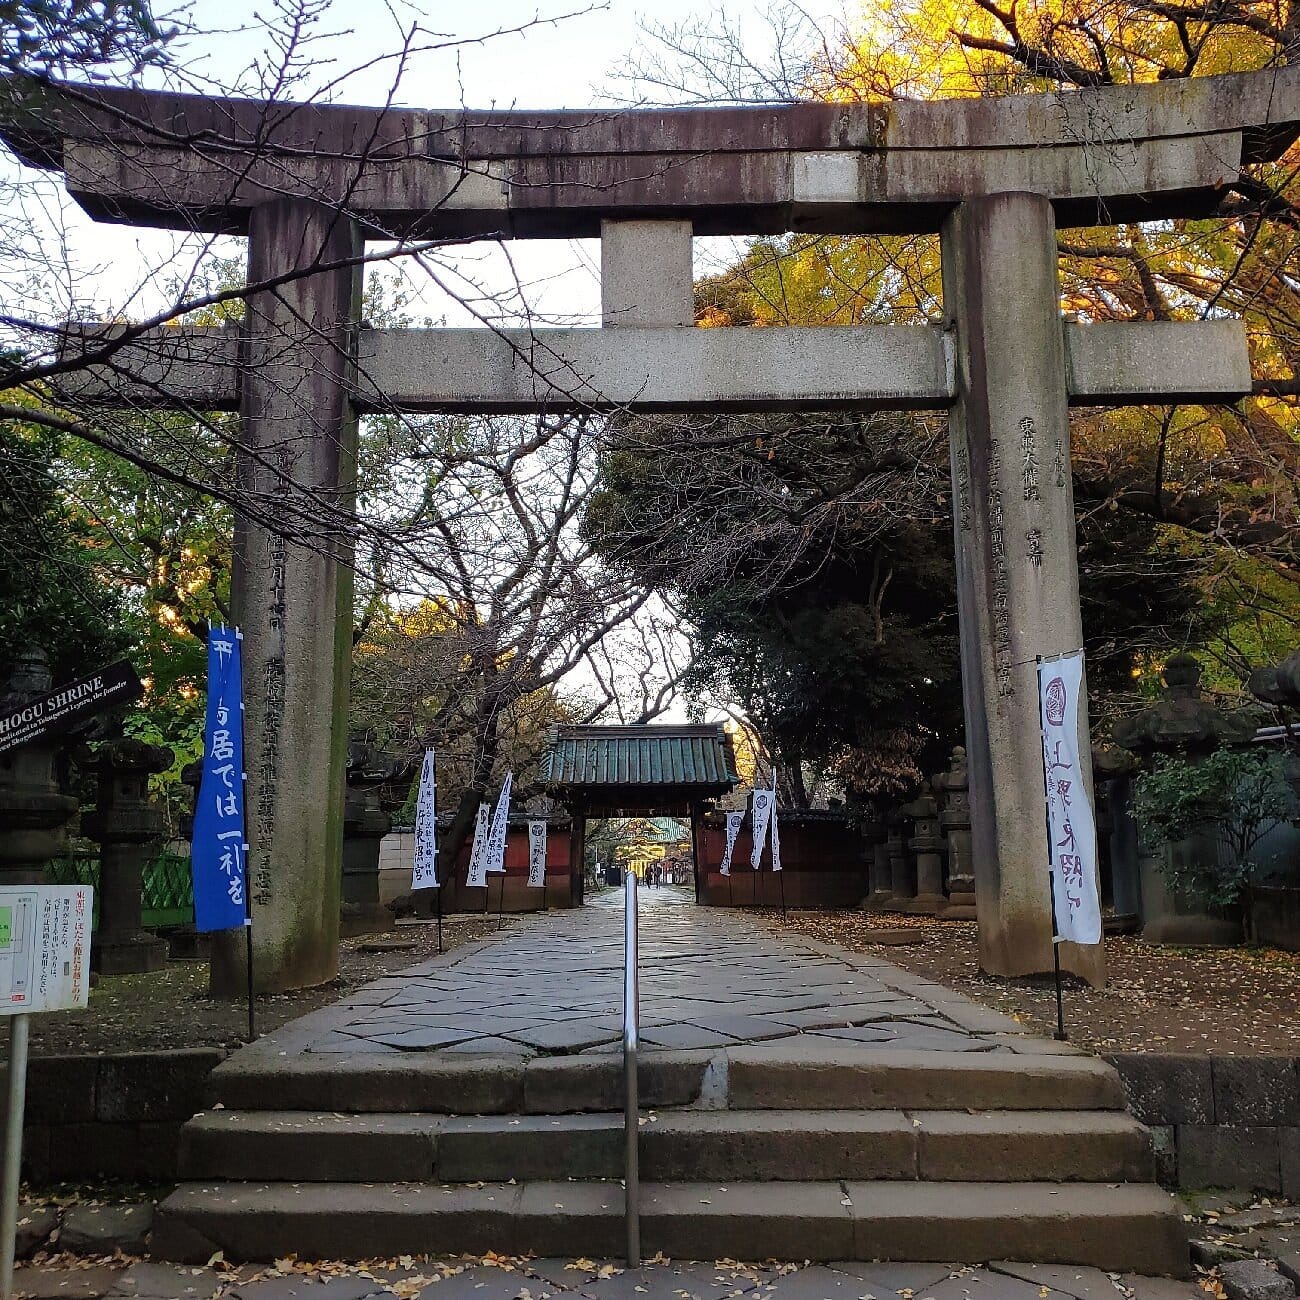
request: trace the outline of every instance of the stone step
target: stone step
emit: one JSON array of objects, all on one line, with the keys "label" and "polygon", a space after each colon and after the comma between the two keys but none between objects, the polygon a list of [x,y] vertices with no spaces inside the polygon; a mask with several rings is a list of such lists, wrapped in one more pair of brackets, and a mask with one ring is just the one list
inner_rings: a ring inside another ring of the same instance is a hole
[{"label": "stone step", "polygon": [[[640,1129],[642,1176],[650,1180],[819,1180],[849,1178],[887,1180],[1141,1182],[1153,1176],[1149,1134],[1124,1112],[804,1111],[663,1111],[645,1115]],[[372,1115],[216,1110],[200,1115],[183,1130],[180,1160],[181,1177],[196,1179],[331,1181],[425,1181],[460,1182],[619,1177],[622,1169],[622,1116],[610,1114],[496,1116]]]},{"label": "stone step", "polygon": [[1082,1055],[1026,1055],[1008,1052],[961,1052],[895,1049],[857,1050],[807,1042],[787,1047],[782,1043],[733,1049],[727,1052],[727,1105],[737,1109],[1071,1110],[1124,1109],[1125,1099],[1117,1071],[1098,1058]]},{"label": "stone step", "polygon": [[[805,1259],[958,1260],[969,1263],[1007,1259],[1095,1266],[1109,1271],[1186,1276],[1189,1266],[1185,1228],[1173,1198],[1152,1186],[1027,1183],[842,1182],[642,1184],[642,1252],[682,1259],[747,1258]],[[202,1263],[220,1249],[228,1260],[268,1260],[288,1254],[314,1259],[362,1259],[410,1254],[487,1253],[583,1256],[619,1255],[624,1239],[623,1190],[617,1182],[529,1182],[474,1185],[313,1183],[183,1184],[161,1205],[153,1236],[154,1257]]]},{"label": "stone step", "polygon": [[[331,1054],[281,1056],[258,1044],[227,1060],[211,1074],[217,1100],[228,1109],[360,1113],[553,1114],[575,1112],[621,1112],[623,1105],[622,1052],[573,1056],[469,1056],[458,1060],[417,1052],[347,1056]],[[711,1058],[706,1052],[654,1052],[641,1060],[639,1083],[643,1106],[688,1106],[698,1102]]]},{"label": "stone step", "polygon": [[[967,1052],[873,1048],[803,1038],[713,1052],[651,1051],[642,1056],[639,1080],[645,1108],[691,1106],[699,1102],[741,1110],[764,1109],[1094,1110],[1124,1108],[1122,1086],[1112,1066],[1085,1055],[1030,1055],[1005,1051]],[[283,1056],[255,1047],[242,1052],[212,1072],[218,1100],[229,1109],[362,1113],[552,1114],[574,1112],[616,1112],[622,1109],[622,1064],[620,1052],[548,1057],[468,1057],[460,1061],[418,1053]]]}]

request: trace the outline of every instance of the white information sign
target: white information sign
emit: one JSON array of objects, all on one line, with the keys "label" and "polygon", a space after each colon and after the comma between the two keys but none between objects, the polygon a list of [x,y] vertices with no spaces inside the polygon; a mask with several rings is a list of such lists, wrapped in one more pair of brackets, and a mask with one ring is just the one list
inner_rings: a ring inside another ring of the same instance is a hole
[{"label": "white information sign", "polygon": [[439,884],[437,875],[436,814],[436,762],[434,749],[430,748],[425,751],[417,799],[415,822],[415,852],[413,864],[412,889],[437,888]]},{"label": "white information sign", "polygon": [[88,999],[93,889],[89,886],[52,886],[36,884],[0,887],[0,1013],[13,1015],[86,1008]]},{"label": "white information sign", "polygon": [[1079,704],[1083,686],[1084,659],[1082,650],[1038,665],[1048,817],[1049,847],[1057,937],[1082,944],[1100,944],[1102,931],[1097,884],[1097,841],[1094,817],[1085,780],[1084,755],[1091,761],[1087,735],[1080,737],[1078,728]]}]

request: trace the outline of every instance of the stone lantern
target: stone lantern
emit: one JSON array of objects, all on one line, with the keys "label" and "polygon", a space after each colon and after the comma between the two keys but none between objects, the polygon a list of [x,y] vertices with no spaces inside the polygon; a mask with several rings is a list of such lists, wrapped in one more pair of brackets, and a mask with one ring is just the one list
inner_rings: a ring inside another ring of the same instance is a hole
[{"label": "stone lantern", "polygon": [[906,821],[900,807],[891,807],[885,815],[886,839],[886,848],[890,869],[891,906],[896,910],[905,911],[916,894],[916,876],[914,866],[908,854],[905,839]]},{"label": "stone lantern", "polygon": [[915,855],[916,877],[916,896],[907,903],[905,911],[932,915],[947,904],[943,891],[943,864],[938,803],[932,795],[924,793],[900,809],[905,818],[911,818],[914,832],[908,844]]},{"label": "stone lantern", "polygon": [[892,894],[892,879],[885,819],[880,809],[873,803],[869,808],[861,831],[866,842],[869,865],[868,874],[869,892],[860,904],[862,908],[872,910],[888,910]]},{"label": "stone lantern", "polygon": [[186,764],[181,768],[180,781],[191,791],[191,809],[180,816],[180,830],[182,838],[188,841],[192,840],[195,816],[202,782],[203,760],[199,759]]},{"label": "stone lantern", "polygon": [[380,803],[381,788],[396,781],[411,779],[416,765],[412,760],[398,760],[360,736],[349,741],[346,765],[346,787],[344,807],[341,903],[345,932],[360,933],[383,928],[392,919],[382,906],[379,887],[380,842],[392,829],[392,818]]},{"label": "stone lantern", "polygon": [[1132,753],[1113,744],[1093,742],[1091,749],[1093,780],[1096,793],[1095,810],[1099,849],[1109,863],[1113,917],[1108,919],[1107,928],[1121,930],[1136,928],[1141,911],[1140,852],[1138,829],[1131,809],[1132,779],[1138,768],[1137,760]]},{"label": "stone lantern", "polygon": [[[0,755],[0,885],[43,883],[45,864],[67,848],[67,829],[78,809],[77,799],[60,791],[56,768],[59,747],[57,741],[39,739]],[[44,650],[32,647],[19,654],[12,673],[0,697],[0,714],[12,713],[49,692],[52,683]]]},{"label": "stone lantern", "polygon": [[[1162,674],[1166,691],[1154,705],[1118,722],[1112,733],[1114,743],[1148,761],[1156,755],[1180,755],[1195,763],[1222,746],[1250,743],[1256,723],[1244,714],[1224,712],[1200,694],[1201,665],[1192,655],[1180,653],[1170,658]],[[1159,869],[1155,858],[1145,853],[1139,866],[1144,937],[1154,942],[1217,945],[1239,943],[1243,929],[1239,920],[1207,911],[1172,892]],[[1213,871],[1218,861],[1218,839],[1212,827],[1177,842],[1163,845],[1156,850],[1176,861],[1201,864],[1204,870]]]},{"label": "stone lantern", "polygon": [[[1266,703],[1300,713],[1300,649],[1276,665],[1255,670],[1247,681],[1248,688],[1255,697]],[[1295,745],[1295,729],[1289,728],[1293,746],[1285,758],[1284,777],[1300,800],[1300,752]]]},{"label": "stone lantern", "polygon": [[166,941],[141,929],[143,870],[164,832],[163,814],[151,803],[148,786],[149,776],[166,770],[174,760],[172,750],[128,737],[101,743],[91,760],[97,776],[97,800],[94,812],[82,816],[82,831],[100,844],[99,920],[92,952],[92,966],[104,975],[154,971],[164,967],[169,953]]},{"label": "stone lantern", "polygon": [[933,784],[943,800],[943,808],[939,818],[947,843],[948,871],[948,895],[946,904],[936,914],[943,920],[972,920],[976,918],[975,874],[973,860],[968,766],[965,747],[958,745],[953,748],[949,769],[935,777]]},{"label": "stone lantern", "polygon": [[[1253,932],[1259,941],[1287,948],[1296,948],[1296,937],[1300,932],[1300,891],[1279,882],[1270,882],[1254,886],[1251,899]],[[1300,649],[1276,665],[1258,669],[1251,674],[1247,687],[1256,698],[1279,709],[1300,712]],[[1300,806],[1300,735],[1294,723],[1288,721],[1286,726],[1287,746],[1282,758],[1282,773]],[[1290,857],[1293,864],[1300,855],[1294,834],[1290,841]],[[1300,817],[1292,818],[1293,825],[1300,828]]]}]

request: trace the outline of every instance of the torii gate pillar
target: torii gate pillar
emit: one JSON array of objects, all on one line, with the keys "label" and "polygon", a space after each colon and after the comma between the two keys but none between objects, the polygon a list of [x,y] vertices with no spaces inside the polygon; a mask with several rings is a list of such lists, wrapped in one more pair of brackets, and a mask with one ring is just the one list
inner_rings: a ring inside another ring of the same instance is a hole
[{"label": "torii gate pillar", "polygon": [[[235,617],[243,631],[247,818],[256,986],[271,992],[325,983],[337,974],[342,835],[352,622],[352,540],[357,422],[348,393],[360,303],[362,238],[357,222],[330,207],[300,198],[277,198],[253,208],[248,224],[248,284],[280,283],[248,296],[240,380],[241,488],[260,508],[256,516],[235,518],[233,597]],[[218,995],[239,996],[245,978],[243,937],[229,934],[213,948],[212,987]]]},{"label": "torii gate pillar", "polygon": [[[1069,446],[1066,361],[1060,308],[1054,214],[1048,198],[1031,193],[1003,193],[964,200],[948,216],[941,231],[945,317],[955,337],[956,396],[950,420],[955,548],[981,968],[991,974],[1017,976],[1052,970],[1048,852],[1035,658],[1076,650],[1083,646]],[[1095,985],[1105,982],[1103,950],[1062,944],[1061,965]],[[1080,735],[1088,736],[1085,692],[1081,699]]]}]

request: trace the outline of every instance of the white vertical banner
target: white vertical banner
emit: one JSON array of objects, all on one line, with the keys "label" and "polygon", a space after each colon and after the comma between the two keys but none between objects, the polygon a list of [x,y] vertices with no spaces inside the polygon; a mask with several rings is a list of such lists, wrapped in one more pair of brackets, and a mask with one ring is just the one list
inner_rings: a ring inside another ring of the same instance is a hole
[{"label": "white vertical banner", "polygon": [[765,843],[767,839],[768,827],[775,801],[774,792],[766,789],[755,789],[753,793],[753,808],[751,868],[758,871]]},{"label": "white vertical banner", "polygon": [[486,867],[486,872],[498,874],[505,872],[504,859],[506,849],[508,830],[508,821],[513,773],[507,772],[492,819]]},{"label": "white vertical banner", "polygon": [[488,854],[488,842],[490,834],[491,808],[487,803],[480,803],[477,816],[467,875],[466,887],[483,887],[486,883],[485,877]]},{"label": "white vertical banner", "polygon": [[1038,669],[1050,860],[1057,935],[1061,939],[1089,945],[1101,942],[1102,930],[1097,884],[1097,842],[1094,815],[1089,798],[1082,755],[1092,751],[1082,745],[1078,727],[1080,697],[1084,688],[1084,658],[1082,650],[1048,662],[1039,662]]},{"label": "white vertical banner", "polygon": [[529,819],[528,825],[529,863],[528,886],[534,888],[544,888],[548,831],[547,821],[540,819]]},{"label": "white vertical banner", "polygon": [[427,748],[424,754],[415,812],[415,848],[412,877],[412,890],[438,887],[436,828],[436,762],[434,748]]},{"label": "white vertical banner", "polygon": [[775,766],[772,773],[772,805],[770,817],[772,870],[779,873],[782,869],[780,851],[779,826],[777,799],[777,776]]},{"label": "white vertical banner", "polygon": [[720,871],[723,876],[729,876],[735,847],[745,814],[743,811],[728,811],[725,815],[725,827],[726,841]]}]

